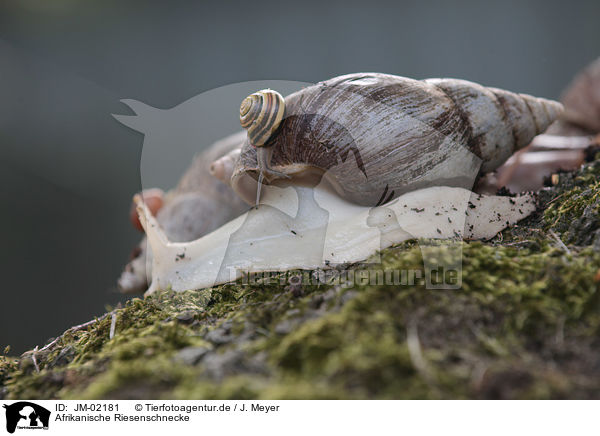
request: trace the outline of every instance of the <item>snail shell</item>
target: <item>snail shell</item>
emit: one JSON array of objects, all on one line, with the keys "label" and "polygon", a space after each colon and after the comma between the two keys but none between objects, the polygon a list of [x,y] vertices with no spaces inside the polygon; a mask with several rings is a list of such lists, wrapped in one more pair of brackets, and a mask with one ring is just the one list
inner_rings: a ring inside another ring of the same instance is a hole
[{"label": "snail shell", "polygon": [[[337,77],[303,89],[285,98],[285,115],[266,147],[252,147],[254,141],[264,137],[253,132],[254,124],[241,123],[248,128],[248,138],[243,146],[231,179],[231,185],[247,202],[252,203],[256,191],[247,188],[249,182],[254,183],[260,172],[272,176],[282,174],[292,179],[287,181],[277,177],[265,177],[273,183],[314,183],[313,178],[325,177],[340,196],[354,203],[373,206],[379,201],[383,192],[392,194],[387,200],[406,192],[432,186],[451,186],[471,189],[477,176],[495,170],[516,151],[528,145],[534,136],[544,131],[562,112],[562,105],[556,102],[454,79],[429,79],[420,81],[397,76],[374,73],[359,73]],[[245,113],[262,113],[262,119],[276,119],[283,109],[277,105],[277,113],[269,117],[264,113],[266,108],[245,110],[251,103],[260,101],[251,95],[252,101],[242,105]],[[264,149],[269,149],[268,159],[260,156]]]},{"label": "snail shell", "polygon": [[547,133],[558,135],[570,136],[579,135],[577,136],[591,135],[600,133],[600,58],[598,58],[577,75],[567,89],[563,92],[561,100],[565,107],[565,112],[561,118],[560,122],[554,124]]},{"label": "snail shell", "polygon": [[249,140],[252,145],[257,146],[264,146],[275,132],[279,126],[284,117],[285,107],[285,102],[283,96],[277,92],[269,89],[265,89],[252,94],[243,100],[240,107],[240,122],[243,128],[247,130]]}]

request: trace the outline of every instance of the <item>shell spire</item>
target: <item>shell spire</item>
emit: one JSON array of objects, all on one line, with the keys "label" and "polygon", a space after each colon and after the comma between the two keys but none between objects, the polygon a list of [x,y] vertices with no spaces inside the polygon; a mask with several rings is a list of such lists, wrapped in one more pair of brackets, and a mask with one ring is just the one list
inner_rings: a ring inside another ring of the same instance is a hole
[{"label": "shell spire", "polygon": [[[535,136],[545,131],[553,122],[557,120],[564,111],[563,105],[559,102],[533,96],[526,94],[517,94],[518,97],[522,99],[531,115],[535,129]],[[513,94],[508,91],[497,89],[493,89],[493,92],[500,98],[509,94]],[[525,143],[517,144],[517,148],[521,148],[529,144],[530,140]]]},{"label": "shell spire", "polygon": [[426,82],[434,85],[446,93],[466,117],[471,128],[471,133],[473,150],[482,160],[482,172],[493,171],[508,159],[514,152],[529,145],[534,137],[544,131],[561,115],[564,110],[563,106],[558,102],[525,94],[520,94],[497,88],[486,87],[472,82],[456,79],[427,79]]}]

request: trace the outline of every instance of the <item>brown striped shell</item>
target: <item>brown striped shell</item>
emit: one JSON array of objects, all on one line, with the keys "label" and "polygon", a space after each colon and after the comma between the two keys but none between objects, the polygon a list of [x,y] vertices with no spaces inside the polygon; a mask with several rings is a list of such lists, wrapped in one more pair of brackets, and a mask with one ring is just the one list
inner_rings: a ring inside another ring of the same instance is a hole
[{"label": "brown striped shell", "polygon": [[269,89],[265,89],[252,94],[243,100],[240,107],[240,122],[243,128],[246,129],[251,144],[255,146],[261,146],[265,145],[277,129],[284,117],[285,108],[285,104],[283,96],[277,92]]},{"label": "brown striped shell", "polygon": [[[528,145],[536,134],[542,133],[563,111],[561,103],[484,86],[463,80],[449,79],[415,80],[403,77],[374,73],[359,73],[337,77],[303,89],[285,98],[285,115],[276,134],[269,140],[269,169],[290,176],[291,180],[280,180],[275,183],[293,183],[306,180],[307,174],[324,176],[341,196],[357,204],[374,205],[384,196],[388,200],[408,191],[433,186],[453,186],[471,189],[477,176],[495,170],[516,151]],[[253,199],[247,188],[249,175],[256,180],[259,172],[264,170],[257,161],[256,136],[249,131],[249,138],[243,146],[231,179],[232,187],[251,204]]]}]

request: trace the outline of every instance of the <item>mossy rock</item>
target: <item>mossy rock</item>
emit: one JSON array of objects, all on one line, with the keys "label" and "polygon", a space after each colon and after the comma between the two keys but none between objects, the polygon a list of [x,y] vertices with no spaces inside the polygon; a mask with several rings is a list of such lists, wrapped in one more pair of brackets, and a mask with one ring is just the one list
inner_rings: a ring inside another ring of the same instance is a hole
[{"label": "mossy rock", "polygon": [[[599,222],[600,162],[594,160],[575,173],[560,173],[559,184],[540,192],[538,213],[487,242],[455,243],[450,248],[462,250],[462,286],[458,289],[428,289],[424,282],[423,244],[414,241],[383,251],[380,264],[369,267],[374,270],[393,269],[413,272],[413,279],[396,286],[367,281],[347,283],[321,271],[298,272],[296,276],[282,274],[245,284],[235,283],[209,289],[179,293],[164,291],[144,299],[133,299],[84,328],[69,330],[50,346],[26,353],[19,358],[0,357],[0,398],[52,399],[189,398],[221,399],[288,398],[598,398],[600,394],[600,253]],[[427,255],[447,256],[448,245],[427,245]],[[355,265],[345,271],[358,271]]]}]

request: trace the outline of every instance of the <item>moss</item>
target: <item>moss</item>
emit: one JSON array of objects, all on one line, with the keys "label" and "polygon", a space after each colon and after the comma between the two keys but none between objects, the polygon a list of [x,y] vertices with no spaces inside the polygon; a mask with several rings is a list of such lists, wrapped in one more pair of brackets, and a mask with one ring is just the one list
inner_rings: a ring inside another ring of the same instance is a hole
[{"label": "moss", "polygon": [[[117,311],[117,335],[109,340],[110,317],[103,319],[88,330],[65,335],[55,350],[38,356],[39,374],[32,368],[30,356],[22,358],[18,369],[3,362],[1,369],[11,375],[6,384],[9,398],[380,398],[521,398],[594,397],[599,387],[596,335],[600,329],[597,271],[600,267],[600,257],[589,249],[574,257],[552,248],[538,254],[515,248],[472,243],[463,245],[463,287],[458,290],[427,290],[423,284],[408,286],[368,285],[347,287],[323,284],[305,288],[300,295],[277,285],[222,286],[212,291],[176,293],[164,292],[144,300],[135,299]],[[410,245],[385,251],[383,261],[387,268],[414,269],[422,265],[420,247]],[[196,366],[176,359],[182,349],[202,348],[208,350]],[[65,366],[53,366],[52,361],[68,346],[75,348],[75,358]],[[408,345],[410,332],[417,337],[419,357]],[[176,317],[186,310],[185,323]]]},{"label": "moss", "polygon": [[545,229],[556,231],[565,242],[577,245],[593,245],[596,251],[600,251],[600,161],[594,161],[574,173],[564,173],[559,176],[559,184],[555,189],[557,195],[549,202],[544,212]]},{"label": "moss", "polygon": [[[368,266],[375,272],[385,269],[413,272],[412,279],[396,285],[365,281],[349,284],[321,271],[299,271],[291,275],[279,274],[246,284],[236,283],[205,290],[177,293],[165,291],[144,299],[134,299],[83,329],[67,331],[49,348],[27,353],[17,359],[0,355],[0,396],[10,398],[349,398],[597,398],[600,390],[600,254],[593,240],[577,232],[594,221],[598,198],[598,163],[594,162],[575,173],[561,174],[561,183],[540,193],[540,213],[486,243],[477,242],[435,246],[429,241],[409,242],[382,252],[382,264]],[[450,262],[458,249],[462,251],[462,286],[456,290],[426,288],[423,252],[429,261]],[[559,244],[549,230],[554,231],[569,247]],[[109,337],[114,314],[116,336]],[[362,267],[350,266],[347,270],[358,274]]]}]

